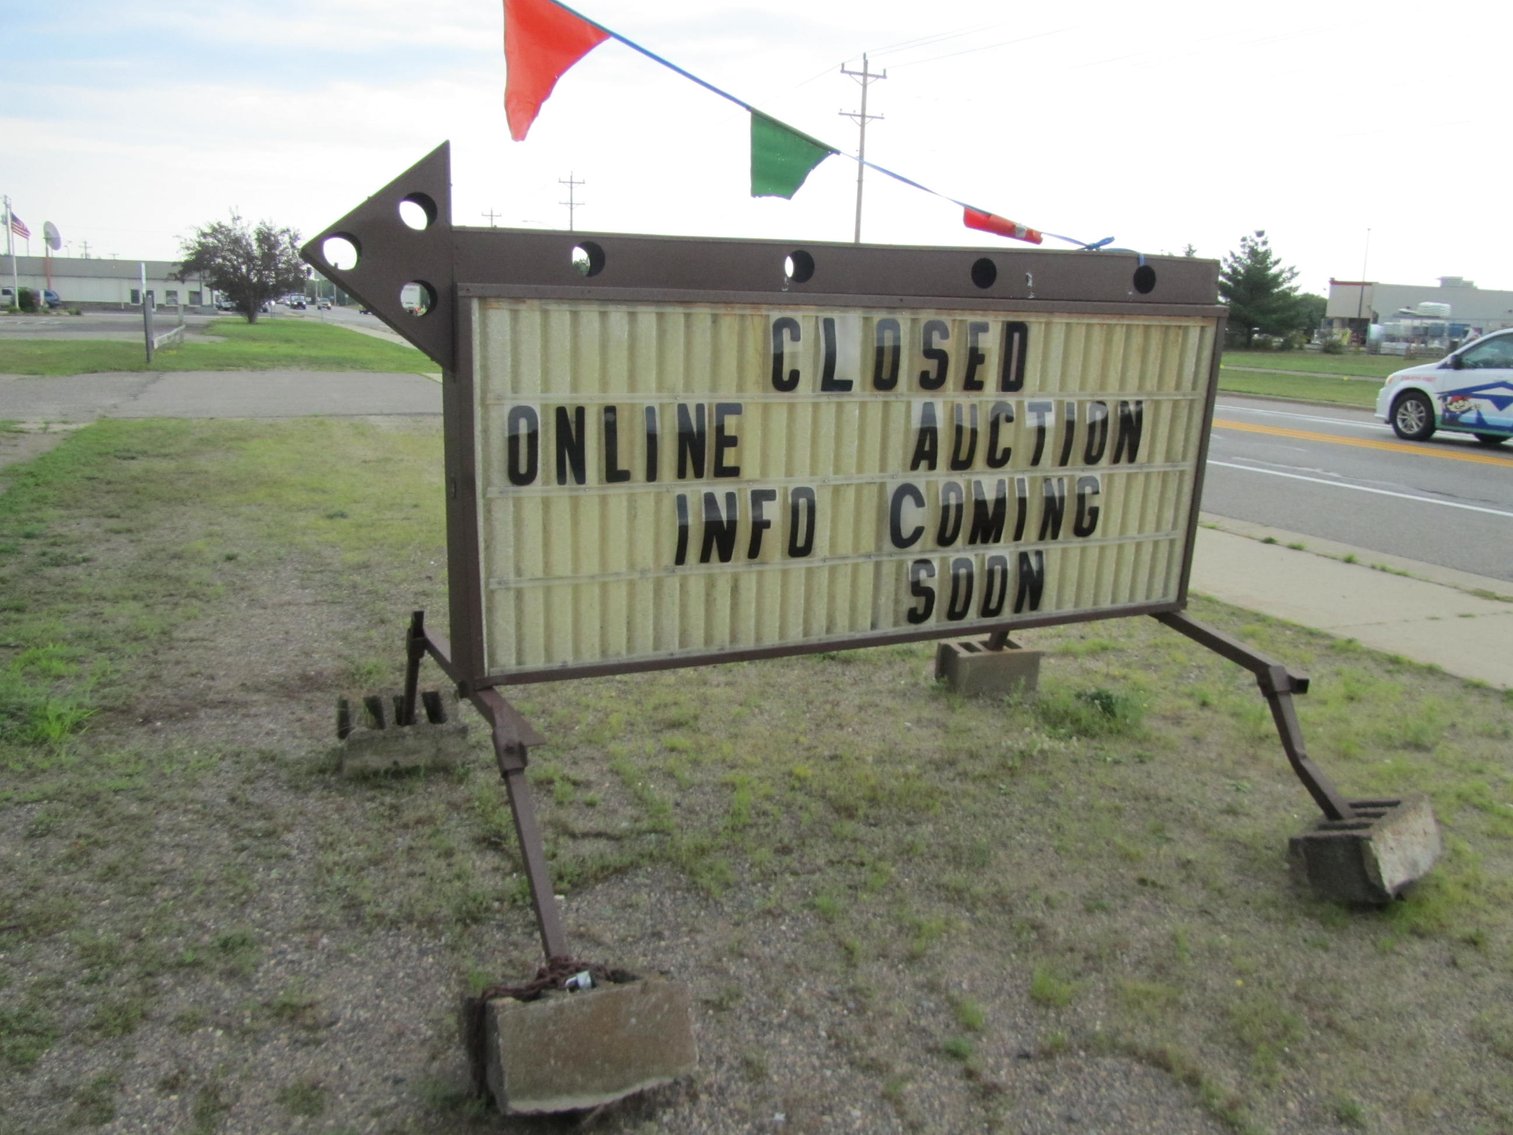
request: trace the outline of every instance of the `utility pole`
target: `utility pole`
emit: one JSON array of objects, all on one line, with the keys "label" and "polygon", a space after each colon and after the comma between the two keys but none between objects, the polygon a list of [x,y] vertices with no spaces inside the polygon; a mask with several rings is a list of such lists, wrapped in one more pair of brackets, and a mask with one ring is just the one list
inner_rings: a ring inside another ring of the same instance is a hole
[{"label": "utility pole", "polygon": [[861,105],[859,111],[851,112],[841,110],[840,114],[857,122],[859,127],[858,169],[855,220],[854,243],[860,243],[863,189],[863,177],[865,169],[865,147],[866,125],[869,119],[883,119],[883,115],[867,115],[867,94],[870,81],[887,78],[886,71],[872,74],[868,68],[868,57],[864,52],[862,69],[859,73],[842,66],[841,73],[858,80],[861,87]]},{"label": "utility pole", "polygon": [[82,248],[82,259],[89,259],[89,243],[86,239],[81,242]]},{"label": "utility pole", "polygon": [[585,204],[575,200],[574,188],[587,183],[581,180],[575,180],[574,173],[570,171],[569,179],[559,179],[559,184],[564,184],[568,186],[569,200],[558,203],[569,207],[569,232],[574,231],[575,209]]},{"label": "utility pole", "polygon": [[495,220],[500,214],[491,209],[482,213],[489,221],[490,227],[495,227]]},{"label": "utility pole", "polygon": [[1369,254],[1369,245],[1371,229],[1367,226],[1365,234],[1365,241],[1361,279],[1358,290],[1358,304],[1357,323],[1362,325],[1360,331],[1362,337],[1361,345],[1366,347],[1369,337],[1364,320],[1364,295],[1366,286],[1367,266]]}]

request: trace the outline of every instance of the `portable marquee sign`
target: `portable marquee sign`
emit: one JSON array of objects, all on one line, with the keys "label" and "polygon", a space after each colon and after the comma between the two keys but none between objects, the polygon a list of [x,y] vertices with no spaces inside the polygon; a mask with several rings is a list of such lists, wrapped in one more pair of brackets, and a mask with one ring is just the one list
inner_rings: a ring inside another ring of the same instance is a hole
[{"label": "portable marquee sign", "polygon": [[[515,819],[547,964],[538,980],[564,989],[581,978],[569,956],[525,773],[529,748],[544,740],[500,693],[512,684],[971,635],[1000,650],[1012,629],[1147,614],[1252,672],[1267,700],[1290,765],[1325,817],[1291,844],[1293,857],[1319,892],[1350,902],[1386,903],[1431,868],[1440,845],[1427,800],[1345,800],[1306,754],[1292,699],[1309,680],[1185,614],[1224,322],[1214,261],[1099,251],[895,247],[455,227],[451,222],[449,152],[445,144],[304,247],[307,260],[442,367],[450,637],[411,617],[405,685],[392,718],[398,727],[445,720],[438,694],[418,694],[418,667],[429,653],[487,720]],[[641,984],[545,1017],[543,1039],[582,1010],[581,1035],[609,1052],[654,1054],[589,1086],[572,1079],[593,1060],[535,1068],[542,1045],[517,1045],[523,1011],[482,997],[470,1003],[469,1045],[478,1082],[527,1111],[521,1070],[542,1072],[542,1109],[613,1099],[689,1069],[694,1055],[686,989]],[[609,1021],[660,1020],[658,1037],[620,1037]],[[387,701],[365,699],[382,731]]]},{"label": "portable marquee sign", "polygon": [[[1185,604],[1223,315],[1212,261],[1096,253],[821,245],[452,227],[444,146],[308,248],[314,263],[444,367],[452,662],[464,684],[486,686],[857,646],[1110,616],[1177,610]],[[321,251],[334,236],[359,250],[355,268],[336,270]]]}]

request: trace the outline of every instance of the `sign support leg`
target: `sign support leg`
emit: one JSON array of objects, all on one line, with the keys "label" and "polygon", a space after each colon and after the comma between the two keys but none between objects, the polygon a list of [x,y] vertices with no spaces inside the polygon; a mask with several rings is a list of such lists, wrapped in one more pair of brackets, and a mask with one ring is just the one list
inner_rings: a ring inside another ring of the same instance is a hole
[{"label": "sign support leg", "polygon": [[1327,818],[1332,821],[1347,821],[1355,818],[1354,810],[1307,754],[1291,694],[1308,692],[1309,680],[1306,676],[1293,674],[1286,667],[1255,651],[1237,639],[1189,618],[1184,612],[1170,612],[1153,616],[1159,621],[1210,650],[1250,671],[1256,678],[1262,693],[1268,701],[1281,742],[1294,772]]},{"label": "sign support leg", "polygon": [[533,799],[525,774],[527,759],[526,745],[509,736],[508,728],[501,728],[500,719],[483,706],[494,701],[503,703],[504,699],[490,689],[475,695],[474,702],[491,722],[496,760],[506,787],[529,886],[543,949],[547,961],[569,956],[545,854],[544,842],[535,812]]},{"label": "sign support leg", "polygon": [[[525,773],[529,748],[545,740],[495,688],[469,689],[464,687],[459,690],[471,702],[489,724],[498,768],[506,787],[546,961],[569,956],[545,854],[544,842]],[[449,674],[455,678],[449,641],[426,627],[423,611],[413,611],[406,639],[407,666],[401,713],[405,723],[413,722],[416,709],[419,667],[427,653]]]},{"label": "sign support leg", "polygon": [[1308,681],[1236,639],[1193,620],[1180,611],[1154,615],[1162,623],[1253,673],[1268,704],[1292,769],[1325,815],[1312,828],[1289,840],[1289,857],[1295,872],[1321,897],[1356,905],[1382,905],[1397,898],[1431,869],[1443,850],[1439,830],[1428,798],[1422,794],[1396,799],[1360,799],[1348,802],[1307,755],[1291,695],[1308,691]]}]

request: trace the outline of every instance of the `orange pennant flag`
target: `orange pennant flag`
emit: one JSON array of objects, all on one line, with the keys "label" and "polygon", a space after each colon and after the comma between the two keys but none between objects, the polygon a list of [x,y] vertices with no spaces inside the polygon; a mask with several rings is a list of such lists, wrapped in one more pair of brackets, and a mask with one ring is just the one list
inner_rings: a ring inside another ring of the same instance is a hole
[{"label": "orange pennant flag", "polygon": [[1043,241],[1042,233],[1034,229],[1017,223],[992,213],[964,206],[964,223],[967,227],[1040,245]]},{"label": "orange pennant flag", "polygon": [[505,29],[504,43],[507,71],[505,105],[511,136],[516,141],[524,140],[537,115],[562,75],[589,51],[609,37],[609,33],[550,0],[504,0]]}]

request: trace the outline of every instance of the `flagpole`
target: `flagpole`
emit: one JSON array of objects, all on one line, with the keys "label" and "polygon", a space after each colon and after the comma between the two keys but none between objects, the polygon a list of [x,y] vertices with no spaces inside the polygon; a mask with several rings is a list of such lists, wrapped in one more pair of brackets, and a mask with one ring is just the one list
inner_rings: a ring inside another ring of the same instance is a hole
[{"label": "flagpole", "polygon": [[10,200],[7,194],[4,199],[5,225],[7,248],[12,270],[12,306],[20,309],[20,294],[12,225],[12,218]]}]

